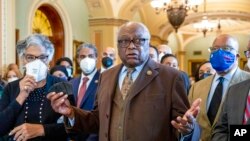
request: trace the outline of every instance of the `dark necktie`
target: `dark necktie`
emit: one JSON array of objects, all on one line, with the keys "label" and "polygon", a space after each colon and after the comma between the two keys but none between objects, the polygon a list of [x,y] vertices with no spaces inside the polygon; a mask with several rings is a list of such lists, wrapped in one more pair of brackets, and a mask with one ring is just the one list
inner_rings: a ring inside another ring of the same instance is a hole
[{"label": "dark necktie", "polygon": [[127,73],[123,81],[121,90],[123,101],[125,99],[130,88],[133,82],[132,75],[133,71],[134,73],[134,68],[128,68],[127,71]]},{"label": "dark necktie", "polygon": [[250,93],[249,93],[247,98],[245,110],[243,122],[244,125],[247,124],[247,123],[250,118]]},{"label": "dark necktie", "polygon": [[89,80],[88,77],[84,77],[82,81],[82,84],[80,89],[78,93],[77,100],[77,107],[81,107],[80,106],[85,94],[87,86],[87,81]]},{"label": "dark necktie", "polygon": [[222,77],[220,77],[219,80],[219,82],[214,92],[214,94],[211,101],[208,112],[207,114],[211,124],[212,125],[216,116],[218,110],[222,99],[223,85],[224,78]]}]

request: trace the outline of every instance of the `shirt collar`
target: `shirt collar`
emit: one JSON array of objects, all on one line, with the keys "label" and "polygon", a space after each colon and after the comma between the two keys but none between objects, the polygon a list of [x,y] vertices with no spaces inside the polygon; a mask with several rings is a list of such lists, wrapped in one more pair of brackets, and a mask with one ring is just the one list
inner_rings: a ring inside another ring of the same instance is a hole
[{"label": "shirt collar", "polygon": [[81,76],[81,81],[84,77],[88,77],[90,81],[91,79],[92,81],[92,79],[97,71],[96,67],[95,69],[91,74],[87,75],[87,76],[82,73]]},{"label": "shirt collar", "polygon": [[[140,72],[141,72],[141,71],[146,63],[148,61],[143,62],[141,65],[135,67],[135,71]],[[124,64],[121,71],[123,73],[127,72],[127,68]]]},{"label": "shirt collar", "polygon": [[236,71],[236,69],[239,67],[236,67],[234,68],[228,73],[223,76],[220,75],[216,73],[215,78],[216,82],[217,81],[219,77],[223,77],[225,80],[230,81],[232,79],[233,75]]}]

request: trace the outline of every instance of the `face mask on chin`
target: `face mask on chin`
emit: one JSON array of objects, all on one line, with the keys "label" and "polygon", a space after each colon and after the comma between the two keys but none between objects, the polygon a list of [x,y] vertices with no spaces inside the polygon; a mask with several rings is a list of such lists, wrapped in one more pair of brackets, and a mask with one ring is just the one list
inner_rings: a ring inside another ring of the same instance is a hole
[{"label": "face mask on chin", "polygon": [[222,50],[223,49],[220,49],[216,51],[212,53],[211,53],[210,57],[210,61],[213,68],[218,72],[223,72],[229,70],[235,62],[236,58],[236,55],[230,52]]},{"label": "face mask on chin", "polygon": [[165,55],[162,51],[159,55],[159,61],[161,61],[162,57]]},{"label": "face mask on chin", "polygon": [[37,59],[34,61],[30,62],[25,65],[26,73],[28,75],[30,75],[34,77],[36,82],[38,82],[45,79],[47,75],[47,72],[48,68],[45,63],[40,60],[41,59]]},{"label": "face mask on chin", "polygon": [[72,76],[72,68],[66,68],[66,70],[68,74],[69,77]]},{"label": "face mask on chin", "polygon": [[89,74],[93,72],[96,67],[96,60],[91,58],[85,57],[87,58],[82,59],[80,62],[80,67],[84,74],[88,75]]},{"label": "face mask on chin", "polygon": [[14,82],[12,81],[18,80],[18,77],[10,77],[12,78],[8,78],[7,82],[8,80],[8,84],[10,82]]}]

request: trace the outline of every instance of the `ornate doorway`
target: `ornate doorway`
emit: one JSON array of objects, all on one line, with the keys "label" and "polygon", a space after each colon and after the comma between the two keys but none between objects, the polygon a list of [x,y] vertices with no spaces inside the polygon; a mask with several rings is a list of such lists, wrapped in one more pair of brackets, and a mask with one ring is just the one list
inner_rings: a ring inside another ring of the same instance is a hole
[{"label": "ornate doorway", "polygon": [[35,33],[40,33],[49,37],[49,38],[52,42],[53,43],[55,48],[55,52],[53,60],[52,60],[50,65],[54,65],[56,60],[64,56],[64,45],[65,47],[64,40],[65,42],[64,27],[62,21],[57,11],[51,6],[47,4],[43,4],[45,5],[42,5],[36,10],[35,15],[32,22],[32,32]]}]

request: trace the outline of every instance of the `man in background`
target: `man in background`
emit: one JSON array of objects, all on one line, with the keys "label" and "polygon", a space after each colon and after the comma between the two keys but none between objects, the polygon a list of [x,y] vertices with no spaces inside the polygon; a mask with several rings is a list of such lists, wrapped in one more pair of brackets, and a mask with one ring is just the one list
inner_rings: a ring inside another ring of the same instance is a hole
[{"label": "man in background", "polygon": [[250,39],[249,39],[247,47],[247,50],[245,51],[244,52],[245,57],[247,58],[247,62],[244,67],[244,70],[250,72]]},{"label": "man in background", "polygon": [[[97,61],[97,51],[96,47],[92,44],[88,43],[83,43],[77,48],[76,59],[77,57],[77,62],[80,66],[82,72],[80,76],[73,79],[69,82],[73,84],[73,93],[75,97],[75,106],[81,109],[90,111],[94,109],[94,104],[95,100],[98,81],[100,73],[101,72],[97,71],[96,65]],[[75,134],[72,138],[73,140],[80,141],[84,141],[88,139],[88,141],[94,141],[98,140],[98,136],[95,134]]]},{"label": "man in background", "polygon": [[150,44],[149,53],[149,57],[156,62],[159,62],[159,55],[158,50],[155,46],[151,45]]},{"label": "man in background", "polygon": [[188,96],[191,104],[196,98],[201,98],[203,102],[202,101],[200,112],[197,117],[197,121],[200,125],[202,129],[201,140],[206,141],[210,141],[211,139],[212,130],[217,122],[218,120],[218,116],[221,112],[220,108],[227,92],[229,87],[240,82],[250,78],[250,74],[247,72],[241,70],[238,66],[238,59],[239,55],[238,53],[239,45],[238,40],[231,36],[226,34],[222,34],[217,37],[210,48],[210,62],[212,66],[216,71],[216,73],[207,77],[206,79],[203,79],[192,85]]},{"label": "man in background", "polygon": [[108,69],[113,67],[115,65],[116,57],[115,49],[112,47],[108,47],[103,51],[102,58],[102,64],[100,72],[102,73],[104,71]]}]

